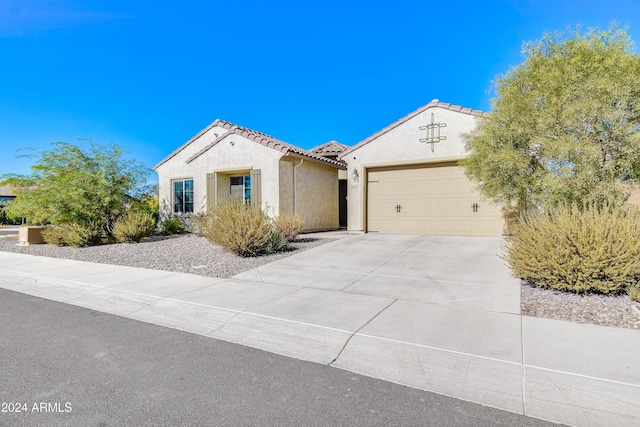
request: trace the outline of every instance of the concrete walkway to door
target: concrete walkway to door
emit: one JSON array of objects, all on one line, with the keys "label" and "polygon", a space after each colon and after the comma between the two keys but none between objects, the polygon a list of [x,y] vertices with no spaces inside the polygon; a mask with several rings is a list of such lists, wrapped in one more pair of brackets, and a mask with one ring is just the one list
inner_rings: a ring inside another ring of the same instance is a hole
[{"label": "concrete walkway to door", "polygon": [[185,274],[0,252],[0,287],[255,347],[535,417],[573,425],[601,426],[640,425],[640,363],[640,331],[605,327],[520,316],[520,286],[497,255],[503,239],[366,234],[347,237],[225,280]]}]

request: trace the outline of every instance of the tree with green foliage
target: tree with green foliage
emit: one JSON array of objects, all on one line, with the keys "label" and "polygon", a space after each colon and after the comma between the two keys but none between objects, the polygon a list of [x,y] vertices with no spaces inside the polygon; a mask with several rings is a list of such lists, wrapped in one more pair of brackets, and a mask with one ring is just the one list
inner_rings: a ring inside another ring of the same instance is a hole
[{"label": "tree with green foliage", "polygon": [[576,203],[581,206],[590,203],[615,205],[625,200],[631,189],[630,182],[640,177],[640,56],[634,52],[631,39],[625,30],[613,23],[607,30],[596,28],[583,33],[579,30],[571,30],[567,33],[545,34],[541,40],[524,44],[523,51],[526,60],[494,80],[495,97],[492,101],[492,113],[479,121],[475,130],[465,136],[470,157],[461,162],[470,178],[478,183],[481,191],[495,201],[516,206],[522,210]]},{"label": "tree with green foliage", "polygon": [[124,149],[115,144],[99,145],[92,142],[85,148],[65,142],[54,143],[53,149],[39,152],[34,155],[36,161],[31,167],[32,171],[30,175],[9,174],[0,176],[0,182],[8,184],[16,195],[16,199],[7,204],[6,210],[9,217],[25,217],[30,224],[91,224],[100,226],[109,236],[118,217],[123,214],[127,207],[146,196],[144,186],[149,170],[139,162],[126,158]]}]

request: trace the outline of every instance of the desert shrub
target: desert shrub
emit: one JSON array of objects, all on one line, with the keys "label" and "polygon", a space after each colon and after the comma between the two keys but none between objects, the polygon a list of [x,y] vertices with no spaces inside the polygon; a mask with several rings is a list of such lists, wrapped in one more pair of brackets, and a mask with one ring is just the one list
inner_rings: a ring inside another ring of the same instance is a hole
[{"label": "desert shrub", "polygon": [[143,238],[152,234],[156,227],[156,223],[153,214],[148,212],[130,211],[118,219],[115,224],[113,230],[113,235],[118,242],[138,242]]},{"label": "desert shrub", "polygon": [[241,199],[231,199],[218,203],[214,209],[206,214],[207,218],[202,221],[203,235],[211,242],[222,247],[229,252],[245,257],[250,256],[256,256],[266,252],[271,234],[272,227],[266,214],[258,207],[246,205]]},{"label": "desert shrub", "polygon": [[513,230],[517,225],[521,215],[520,209],[516,206],[507,206],[502,208],[502,217],[504,221],[503,234],[508,235],[513,234]]},{"label": "desert shrub", "polygon": [[63,226],[48,226],[42,230],[42,234],[44,241],[48,244],[59,246],[66,246],[65,233],[66,232]]},{"label": "desert shrub", "polygon": [[303,221],[298,215],[294,214],[282,214],[277,217],[273,222],[274,227],[288,242],[293,241],[302,230],[304,225]]},{"label": "desert shrub", "polygon": [[184,217],[185,228],[187,232],[195,234],[199,236],[204,236],[204,230],[208,228],[209,224],[207,224],[211,221],[212,215],[204,212],[198,212]]},{"label": "desert shrub", "polygon": [[42,232],[45,242],[59,246],[81,247],[99,244],[102,242],[103,234],[103,228],[101,224],[89,222],[85,224],[73,223],[69,223],[46,227]]},{"label": "desert shrub", "polygon": [[590,205],[581,210],[575,206],[569,207],[564,206],[552,209],[545,212],[524,217],[513,230],[513,234],[504,246],[505,251],[504,258],[509,264],[515,275],[541,287],[578,293],[621,293],[640,280],[640,213],[633,207],[624,209],[607,206],[600,208]]},{"label": "desert shrub", "polygon": [[633,301],[638,302],[640,302],[640,282],[636,282],[636,283],[629,286],[628,291],[629,298]]},{"label": "desert shrub", "polygon": [[287,247],[288,240],[278,231],[274,229],[272,229],[269,234],[269,237],[265,249],[265,253],[268,254],[284,251]]},{"label": "desert shrub", "polygon": [[184,231],[185,227],[183,221],[179,218],[170,218],[163,221],[161,225],[162,225],[162,229],[165,234],[176,234]]}]

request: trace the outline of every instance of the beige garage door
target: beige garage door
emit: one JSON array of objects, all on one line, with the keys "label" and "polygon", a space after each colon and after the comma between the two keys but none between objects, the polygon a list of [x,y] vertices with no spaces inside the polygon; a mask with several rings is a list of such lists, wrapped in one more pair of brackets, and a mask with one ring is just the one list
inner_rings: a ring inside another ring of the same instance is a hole
[{"label": "beige garage door", "polygon": [[498,236],[502,234],[503,224],[501,210],[498,206],[489,203],[476,192],[461,168],[454,163],[443,163],[399,168],[400,167],[370,169],[368,173],[367,202],[367,232],[418,234],[485,236]]}]

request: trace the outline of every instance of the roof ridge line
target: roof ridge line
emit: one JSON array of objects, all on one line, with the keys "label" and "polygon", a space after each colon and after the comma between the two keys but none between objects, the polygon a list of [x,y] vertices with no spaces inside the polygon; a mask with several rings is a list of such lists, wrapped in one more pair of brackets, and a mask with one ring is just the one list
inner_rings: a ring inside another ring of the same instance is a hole
[{"label": "roof ridge line", "polygon": [[421,113],[431,108],[436,108],[436,107],[479,117],[487,117],[490,113],[479,110],[468,108],[439,101],[439,99],[434,99],[425,105],[420,107],[412,112],[388,125],[377,132],[354,145],[345,150],[342,154],[337,157],[341,158],[364,145],[365,145],[374,140]]}]

